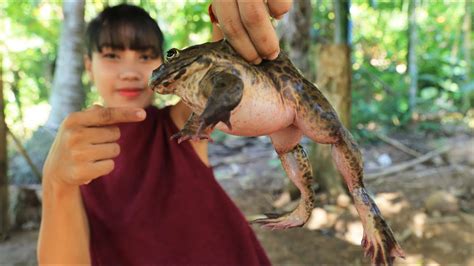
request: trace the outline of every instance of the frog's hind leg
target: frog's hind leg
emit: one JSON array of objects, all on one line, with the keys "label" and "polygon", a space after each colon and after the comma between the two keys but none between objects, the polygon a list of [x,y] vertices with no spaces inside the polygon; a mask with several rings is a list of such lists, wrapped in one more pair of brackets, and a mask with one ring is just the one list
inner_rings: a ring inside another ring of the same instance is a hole
[{"label": "frog's hind leg", "polygon": [[306,136],[319,143],[332,144],[332,156],[338,170],[342,175],[348,187],[362,222],[364,229],[364,235],[362,240],[362,244],[366,255],[370,256],[373,264],[379,265],[383,264],[388,265],[392,264],[396,256],[403,257],[404,253],[394,237],[392,231],[383,218],[378,208],[366,190],[363,181],[363,162],[361,153],[358,147],[350,133],[341,123],[338,118],[335,111],[331,108],[324,108],[324,111],[319,104],[317,108],[302,108],[300,114],[297,118],[297,124]]},{"label": "frog's hind leg", "polygon": [[299,189],[301,193],[301,198],[297,208],[288,214],[280,215],[269,215],[265,218],[255,220],[251,222],[263,224],[263,227],[274,229],[284,229],[294,227],[298,227],[304,225],[309,218],[313,209],[314,195],[311,186],[312,173],[310,164],[307,156],[302,146],[298,144],[303,132],[291,125],[290,127],[275,133],[270,136],[275,149],[278,154],[286,173],[290,179]]}]

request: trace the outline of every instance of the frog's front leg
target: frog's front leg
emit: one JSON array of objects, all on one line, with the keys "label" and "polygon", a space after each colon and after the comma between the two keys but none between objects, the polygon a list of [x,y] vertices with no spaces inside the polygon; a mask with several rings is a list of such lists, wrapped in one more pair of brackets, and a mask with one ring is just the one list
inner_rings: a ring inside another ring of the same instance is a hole
[{"label": "frog's front leg", "polygon": [[200,123],[197,133],[199,134],[204,130],[210,128],[214,128],[217,123],[221,122],[225,123],[230,130],[232,130],[232,126],[230,120],[231,111],[239,104],[242,98],[244,85],[240,77],[231,72],[231,70],[224,70],[220,71],[216,70],[210,70],[200,83],[205,93],[210,91],[210,95],[204,95],[207,99],[206,105],[199,119]]},{"label": "frog's front leg", "polygon": [[290,213],[283,215],[267,215],[267,218],[258,219],[251,222],[263,224],[263,227],[274,229],[283,229],[301,226],[305,224],[311,215],[314,204],[314,194],[311,187],[312,183],[312,171],[308,157],[302,146],[298,143],[301,136],[301,131],[293,127],[289,128],[271,135],[273,145],[280,158],[283,168],[290,179],[297,187],[300,191],[301,195],[300,201],[297,207]]},{"label": "frog's front leg", "polygon": [[210,135],[213,129],[209,129],[204,132],[200,131],[199,133],[198,130],[200,122],[198,114],[197,116],[194,112],[193,112],[188,119],[185,124],[183,128],[177,133],[172,136],[171,135],[171,139],[177,139],[178,143],[180,143],[187,140],[191,140],[195,141],[200,140],[204,140],[206,139],[212,142]]}]

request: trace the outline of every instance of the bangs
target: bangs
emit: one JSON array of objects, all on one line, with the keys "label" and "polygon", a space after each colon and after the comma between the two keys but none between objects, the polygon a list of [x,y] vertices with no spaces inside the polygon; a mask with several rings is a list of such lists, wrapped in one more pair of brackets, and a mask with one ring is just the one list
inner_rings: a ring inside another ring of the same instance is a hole
[{"label": "bangs", "polygon": [[128,49],[142,51],[147,50],[151,50],[154,55],[163,58],[163,35],[156,22],[151,17],[140,14],[134,14],[128,11],[128,14],[118,14],[115,16],[108,16],[104,18],[92,21],[88,28],[88,34],[87,32],[89,55],[94,51],[101,52],[104,47],[109,47],[113,49],[118,49],[123,50]]}]

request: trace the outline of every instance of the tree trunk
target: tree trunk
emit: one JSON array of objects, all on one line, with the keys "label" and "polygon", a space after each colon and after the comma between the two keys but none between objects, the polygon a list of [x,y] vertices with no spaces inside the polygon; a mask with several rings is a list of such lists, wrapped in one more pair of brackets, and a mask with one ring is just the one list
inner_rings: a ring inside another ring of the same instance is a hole
[{"label": "tree trunk", "polygon": [[418,71],[416,57],[416,49],[418,41],[417,27],[416,18],[416,8],[418,4],[418,0],[409,0],[408,13],[408,20],[409,24],[408,29],[408,70],[410,83],[409,88],[409,108],[412,113],[415,111],[416,105],[417,88],[418,78]]},{"label": "tree trunk", "polygon": [[279,34],[282,48],[286,50],[291,60],[307,79],[313,80],[311,76],[312,72],[310,68],[309,55],[311,43],[310,33],[312,25],[312,9],[310,0],[301,0],[299,1],[294,1],[292,9],[289,12],[278,24],[277,31]]},{"label": "tree trunk", "polygon": [[80,110],[84,104],[85,98],[85,92],[83,88],[81,79],[84,68],[83,61],[83,38],[85,25],[84,20],[84,0],[77,0],[75,1],[64,1],[63,6],[64,20],[61,32],[59,51],[54,75],[53,86],[50,98],[51,112],[45,126],[52,129],[57,129],[66,116],[72,112]]},{"label": "tree trunk", "polygon": [[[351,77],[350,34],[351,30],[349,16],[349,1],[341,0],[334,0],[335,18],[335,25],[334,44],[323,44],[318,47],[317,74],[317,84],[319,88],[329,100],[337,112],[341,121],[346,127],[350,127],[351,89],[350,91]],[[339,195],[345,193],[344,187],[342,185],[342,179],[335,167],[332,160],[331,147],[327,145],[320,145],[314,144],[310,153],[311,163],[314,170],[315,177],[320,184],[321,190],[327,193],[328,201],[334,203]]]},{"label": "tree trunk", "polygon": [[[70,113],[81,109],[85,100],[85,92],[82,85],[83,63],[83,43],[85,23],[84,20],[84,0],[77,0],[73,1],[64,1],[63,6],[64,19],[61,31],[59,48],[50,99],[51,111],[48,119],[44,126],[40,127],[27,142],[25,147],[34,163],[38,169],[42,169],[46,156],[53,141],[57,130],[64,118]],[[13,184],[28,184],[40,182],[21,155],[17,154],[10,161],[10,172]]]},{"label": "tree trunk", "polygon": [[[472,59],[471,55],[472,49],[472,45],[471,40],[472,36],[472,0],[465,0],[464,7],[465,12],[464,14],[464,18],[462,30],[464,35],[463,42],[463,49],[464,61],[466,61],[466,79],[465,86],[469,86],[467,85],[474,80],[474,77],[472,69]],[[468,111],[472,107],[471,103],[471,99],[474,98],[474,92],[471,90],[466,90],[463,95],[462,102],[462,107],[464,112]]]},{"label": "tree trunk", "polygon": [[472,74],[472,59],[471,53],[472,45],[471,41],[472,35],[472,14],[473,10],[472,5],[472,0],[465,0],[465,11],[463,27],[464,34],[463,47],[463,51],[465,60],[467,65],[466,66],[467,80],[471,80]]},{"label": "tree trunk", "polygon": [[[472,46],[471,40],[472,32],[472,11],[473,13],[472,4],[472,0],[465,0],[465,12],[463,24],[463,51],[464,59],[466,63],[466,84],[472,81],[472,62],[473,60],[471,52]],[[463,99],[463,108],[466,112],[471,106],[471,98],[474,94],[471,90],[464,92]]]},{"label": "tree trunk", "polygon": [[0,240],[6,239],[9,229],[9,204],[8,187],[7,164],[7,131],[5,122],[4,109],[3,84],[3,60],[1,52],[0,55]]}]

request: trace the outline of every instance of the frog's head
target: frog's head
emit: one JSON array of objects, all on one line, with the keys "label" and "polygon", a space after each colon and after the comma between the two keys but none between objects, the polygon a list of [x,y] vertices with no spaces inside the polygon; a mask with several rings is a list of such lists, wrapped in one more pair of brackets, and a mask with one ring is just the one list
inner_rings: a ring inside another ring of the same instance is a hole
[{"label": "frog's head", "polygon": [[217,63],[230,58],[229,56],[225,57],[224,54],[234,53],[226,41],[219,41],[221,42],[208,43],[192,46],[182,50],[173,48],[168,51],[167,50],[165,62],[158,68],[154,70],[149,81],[149,87],[160,94],[170,94],[175,93],[177,89],[185,87],[189,83],[199,82],[211,67]]}]

